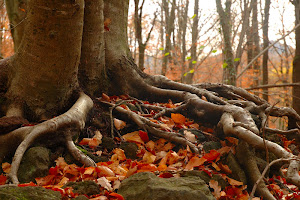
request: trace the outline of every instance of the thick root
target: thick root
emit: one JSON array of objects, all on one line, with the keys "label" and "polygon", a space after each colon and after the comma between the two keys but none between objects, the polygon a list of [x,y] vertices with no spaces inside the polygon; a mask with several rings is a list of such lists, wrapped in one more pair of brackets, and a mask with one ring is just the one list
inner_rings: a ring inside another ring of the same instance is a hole
[{"label": "thick root", "polygon": [[[22,158],[25,152],[32,143],[39,137],[43,135],[55,132],[55,131],[67,128],[71,126],[74,126],[79,129],[83,129],[87,116],[88,112],[90,111],[93,106],[93,102],[88,96],[83,93],[81,93],[80,97],[74,105],[65,113],[59,116],[44,122],[32,127],[25,127],[26,134],[20,134],[25,137],[24,139],[18,147],[15,153],[11,166],[11,170],[9,174],[9,178],[12,183],[17,184],[19,183],[17,176],[17,172]],[[70,151],[73,152],[76,147],[71,144],[70,140],[70,136],[67,135],[67,145],[70,149],[74,149]],[[95,164],[88,159],[79,159],[85,163],[83,164],[95,166]],[[18,133],[24,130],[24,128],[20,128],[12,132]],[[67,130],[65,133],[69,134]],[[77,155],[75,152],[73,155]]]}]

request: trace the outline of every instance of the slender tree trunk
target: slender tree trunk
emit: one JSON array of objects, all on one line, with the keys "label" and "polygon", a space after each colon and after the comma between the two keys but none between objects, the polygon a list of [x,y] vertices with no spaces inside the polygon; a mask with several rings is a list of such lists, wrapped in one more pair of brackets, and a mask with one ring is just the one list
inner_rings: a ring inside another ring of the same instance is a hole
[{"label": "slender tree trunk", "polygon": [[[269,43],[268,33],[269,29],[269,16],[270,2],[271,4],[270,0],[266,0],[265,3],[264,13],[263,30],[263,47],[264,49],[268,47]],[[268,83],[268,60],[269,56],[268,55],[268,51],[266,51],[263,55],[263,71],[262,69],[263,77],[262,84],[265,85],[269,84]],[[264,98],[267,102],[268,100],[268,89],[266,88],[264,89],[263,90],[263,100]]]},{"label": "slender tree trunk", "polygon": [[25,25],[27,20],[26,17],[26,13],[28,12],[27,7],[27,0],[5,0],[6,8],[10,23],[10,25],[12,36],[14,43],[14,47],[15,53],[19,47],[23,36],[24,30]]},{"label": "slender tree trunk", "polygon": [[[293,83],[299,83],[300,81],[300,27],[298,27],[295,31],[296,48],[295,52],[295,56],[293,62]],[[300,113],[300,87],[293,87],[293,107],[296,111],[299,115]],[[300,22],[300,1],[298,0],[296,0],[292,2],[294,2],[295,10],[295,15],[296,19],[295,21],[295,25],[298,25]]]},{"label": "slender tree trunk", "polygon": [[166,75],[167,69],[168,64],[170,59],[171,53],[171,36],[173,32],[174,28],[175,12],[175,10],[176,0],[173,0],[172,3],[171,10],[169,11],[168,1],[163,1],[164,12],[165,16],[166,29],[165,42],[165,46],[163,62],[162,69],[162,75]]},{"label": "slender tree trunk", "polygon": [[234,64],[234,57],[232,45],[232,31],[231,8],[231,4],[232,4],[231,0],[226,0],[225,6],[226,5],[225,9],[223,9],[221,2],[221,0],[216,0],[217,11],[219,15],[223,36],[224,43],[224,47],[223,51],[224,55],[223,74],[223,82],[227,84],[234,85],[236,85],[236,68]]},{"label": "slender tree trunk", "polygon": [[77,75],[81,49],[81,43],[83,24],[84,4],[83,0],[70,1],[52,0],[54,1],[36,0],[28,0],[28,7],[32,9],[27,12],[26,22],[26,27],[21,45],[11,61],[10,83],[7,98],[12,102],[7,112],[7,116],[15,116],[22,115],[22,111],[25,105],[28,111],[26,114],[29,120],[31,115],[35,116],[39,119],[47,119],[56,115],[69,103],[74,92],[78,87]]},{"label": "slender tree trunk", "polygon": [[184,74],[186,73],[186,69],[185,64],[187,52],[186,47],[186,32],[187,28],[188,12],[189,4],[189,0],[187,0],[183,13],[182,22],[182,55],[181,59],[182,65],[182,71],[181,80],[183,83],[184,79]]},{"label": "slender tree trunk", "polygon": [[191,84],[193,83],[193,79],[195,67],[194,67],[196,63],[193,62],[197,61],[197,51],[196,53],[197,47],[198,32],[199,12],[199,0],[195,0],[194,11],[194,15],[195,17],[193,19],[192,34],[192,38],[191,55],[191,59],[189,62],[189,74],[188,72],[186,78],[186,82],[187,84]]},{"label": "slender tree trunk", "polygon": [[[254,44],[253,49],[253,57],[255,57],[259,54],[260,50],[259,34],[258,25],[258,13],[257,8],[258,10],[258,4],[257,0],[252,0],[254,1],[253,4],[252,23],[252,32]],[[253,64],[253,69],[254,73],[253,75],[254,79],[253,84],[254,86],[258,86],[259,84],[259,78],[261,74],[260,65],[260,59],[256,59],[254,63]],[[257,92],[256,95],[259,95]]]}]

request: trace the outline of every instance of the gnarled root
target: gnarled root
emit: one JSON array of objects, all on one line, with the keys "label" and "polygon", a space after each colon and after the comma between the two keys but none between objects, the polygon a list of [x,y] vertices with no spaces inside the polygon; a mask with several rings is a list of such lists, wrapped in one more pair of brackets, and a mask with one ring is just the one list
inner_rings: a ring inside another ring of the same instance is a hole
[{"label": "gnarled root", "polygon": [[[15,184],[18,184],[17,172],[22,158],[24,154],[27,149],[38,137],[63,129],[73,126],[81,130],[84,127],[88,112],[90,111],[93,106],[93,102],[88,96],[83,93],[81,93],[79,98],[73,106],[65,113],[59,116],[39,124],[35,126],[27,127],[20,128],[8,134],[9,135],[17,135],[14,137],[23,138],[23,140],[17,148],[11,166],[11,170],[9,174],[10,181]],[[67,146],[70,151],[73,155],[79,156],[79,160],[88,166],[95,166],[95,163],[83,155],[79,153],[76,147],[73,143],[69,131],[65,131],[66,136],[67,140]]]}]

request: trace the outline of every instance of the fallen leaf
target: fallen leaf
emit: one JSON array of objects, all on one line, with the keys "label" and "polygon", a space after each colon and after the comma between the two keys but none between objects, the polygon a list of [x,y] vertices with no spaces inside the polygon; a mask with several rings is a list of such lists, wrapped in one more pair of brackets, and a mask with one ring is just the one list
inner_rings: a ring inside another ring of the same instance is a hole
[{"label": "fallen leaf", "polygon": [[216,199],[219,199],[221,196],[221,186],[219,186],[217,181],[213,180],[210,180],[209,184],[210,188],[211,188],[215,191],[212,192]]},{"label": "fallen leaf", "polygon": [[183,114],[175,113],[171,113],[171,117],[174,122],[180,124],[184,124],[184,123],[186,120],[185,116],[181,115]]},{"label": "fallen leaf", "polygon": [[0,177],[0,185],[5,185],[6,183],[7,177],[6,176],[1,174]]},{"label": "fallen leaf", "polygon": [[124,140],[128,142],[132,142],[140,144],[144,144],[144,143],[139,134],[139,131],[133,131],[135,132],[128,133],[122,136]]},{"label": "fallen leaf", "polygon": [[114,121],[114,125],[117,130],[121,130],[122,129],[126,126],[126,122],[123,121],[116,118],[114,118],[113,121]]},{"label": "fallen leaf", "polygon": [[117,156],[117,160],[121,161],[126,160],[126,154],[125,156],[124,150],[123,150],[119,148],[115,148],[113,151],[113,154],[114,152]]},{"label": "fallen leaf", "polygon": [[11,168],[11,164],[6,162],[4,163],[2,163],[2,168],[3,172],[7,173],[8,174],[9,173]]},{"label": "fallen leaf", "polygon": [[207,160],[206,158],[202,157],[200,158],[195,156],[191,158],[185,168],[185,169],[190,170],[191,170],[195,167],[197,167],[204,164]]},{"label": "fallen leaf", "polygon": [[119,194],[115,193],[110,193],[109,195],[110,197],[114,197],[118,199],[119,200],[124,200],[123,196]]},{"label": "fallen leaf", "polygon": [[243,185],[243,182],[238,181],[228,177],[226,177],[227,180],[230,185],[235,186],[239,186]]},{"label": "fallen leaf", "polygon": [[116,175],[115,174],[109,167],[105,166],[97,166],[96,169],[97,174],[98,172],[98,176],[108,176],[112,177]]},{"label": "fallen leaf", "polygon": [[216,150],[212,149],[214,150],[210,150],[210,152],[205,154],[203,157],[207,159],[207,161],[212,161],[217,159],[220,155],[220,153]]},{"label": "fallen leaf", "polygon": [[184,137],[191,142],[196,143],[197,141],[197,140],[194,134],[191,132],[187,130],[184,130]]},{"label": "fallen leaf", "polygon": [[151,153],[147,151],[146,151],[143,157],[143,161],[146,163],[150,163],[148,164],[153,163],[154,163],[154,162],[156,158],[156,156]]},{"label": "fallen leaf", "polygon": [[147,132],[139,130],[139,135],[144,142],[148,142],[149,141],[149,137]]},{"label": "fallen leaf", "polygon": [[97,179],[97,184],[98,184],[102,187],[103,187],[109,191],[113,191],[113,189],[110,183],[105,177],[102,177]]}]

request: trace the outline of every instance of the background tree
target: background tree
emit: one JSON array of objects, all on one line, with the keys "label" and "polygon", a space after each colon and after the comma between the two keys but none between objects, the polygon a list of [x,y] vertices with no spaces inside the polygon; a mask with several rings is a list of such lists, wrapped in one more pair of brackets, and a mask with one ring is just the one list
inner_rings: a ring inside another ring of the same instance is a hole
[{"label": "background tree", "polygon": [[[264,11],[263,28],[263,47],[264,49],[268,47],[269,45],[269,38],[268,34],[269,28],[269,18],[270,2],[271,4],[270,0],[266,0],[265,3]],[[268,55],[269,55],[267,50],[263,55],[263,59],[262,64],[263,64],[262,71],[263,76],[262,83],[263,85],[267,85],[268,83]],[[263,89],[263,99],[268,100],[268,88],[264,88],[266,89]]]},{"label": "background tree", "polygon": [[24,30],[25,25],[24,21],[26,16],[27,10],[27,0],[5,0],[6,7],[7,9],[7,13],[9,18],[11,31],[14,43],[14,47],[15,51],[17,50],[21,42]]},{"label": "background tree", "polygon": [[[193,71],[195,71],[195,67],[194,67],[196,63],[195,63],[197,60],[197,47],[198,35],[199,29],[198,31],[199,17],[199,0],[195,0],[194,9],[193,21],[192,30],[192,43],[190,53],[191,51],[191,58],[189,64],[189,68],[188,68],[190,72]],[[190,73],[187,73],[186,79],[185,83],[191,84],[193,81],[194,72]]]},{"label": "background tree", "polygon": [[152,23],[152,26],[146,37],[145,43],[144,41],[143,43],[142,25],[143,9],[145,0],[142,1],[141,5],[139,5],[140,0],[136,0],[134,1],[135,5],[135,13],[134,17],[135,25],[136,38],[138,42],[139,55],[138,64],[139,68],[143,70],[144,70],[144,66],[145,52],[147,44],[148,43],[153,29],[155,25],[157,15],[156,14],[155,12]]},{"label": "background tree", "polygon": [[164,37],[165,42],[164,55],[162,66],[162,75],[166,75],[167,69],[167,68],[171,55],[170,50],[171,52],[171,36],[174,31],[175,10],[176,8],[176,0],[172,0],[171,4],[171,8],[170,9],[169,2],[170,1],[163,1],[163,10],[165,18],[165,28],[166,26],[165,33],[165,39]]},{"label": "background tree", "polygon": [[[295,55],[293,63],[293,83],[299,83],[300,81],[300,27],[298,27],[295,31],[296,48]],[[300,113],[300,87],[293,87],[293,108],[298,112],[296,113]],[[295,25],[297,26],[300,22],[300,4],[299,0],[292,0],[294,1],[290,1],[294,4],[295,8]]]}]

